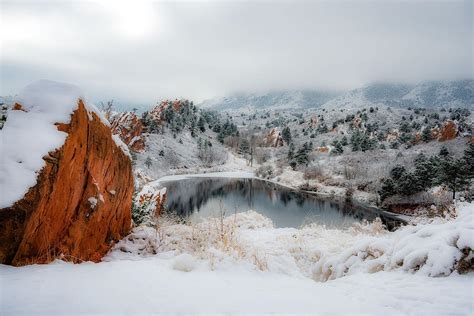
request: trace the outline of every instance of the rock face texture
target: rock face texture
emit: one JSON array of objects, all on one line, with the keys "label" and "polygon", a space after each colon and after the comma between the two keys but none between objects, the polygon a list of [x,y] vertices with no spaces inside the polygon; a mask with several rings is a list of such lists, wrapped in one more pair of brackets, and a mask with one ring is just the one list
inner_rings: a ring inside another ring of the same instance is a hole
[{"label": "rock face texture", "polygon": [[15,265],[50,262],[56,258],[61,258],[74,262],[89,261],[99,261],[115,242],[125,236],[131,228],[131,205],[133,189],[133,179],[130,158],[116,142],[107,123],[101,120],[97,113],[88,110],[82,101],[78,100],[77,108],[71,116],[70,122],[55,124],[58,130],[67,133],[64,145],[44,156],[45,166],[38,172],[36,185],[30,187],[25,195],[11,206],[0,209],[0,263]]},{"label": "rock face texture", "polygon": [[138,152],[143,152],[145,148],[145,139],[143,135],[143,126],[141,121],[135,113],[131,112],[123,112],[114,116],[110,119],[112,131],[113,134],[118,135],[125,144],[132,150]]}]

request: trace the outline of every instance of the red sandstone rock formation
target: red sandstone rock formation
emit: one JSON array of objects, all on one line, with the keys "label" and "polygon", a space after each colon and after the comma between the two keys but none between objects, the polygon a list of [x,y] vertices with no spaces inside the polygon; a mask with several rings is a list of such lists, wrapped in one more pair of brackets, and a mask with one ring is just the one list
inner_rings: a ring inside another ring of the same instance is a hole
[{"label": "red sandstone rock formation", "polygon": [[[64,144],[44,157],[45,165],[38,173],[36,185],[30,187],[25,195],[11,206],[0,209],[0,263],[19,265],[51,261],[57,258],[78,262],[90,260],[99,261],[115,242],[127,234],[131,226],[131,205],[133,189],[133,180],[130,159],[114,141],[109,127],[103,123],[95,112],[87,110],[80,99],[77,108],[73,113],[68,124],[56,124],[57,129],[68,134]],[[15,107],[22,110],[21,104]]]},{"label": "red sandstone rock formation", "polygon": [[143,130],[143,126],[141,120],[135,113],[131,112],[122,112],[112,117],[110,120],[112,131],[112,133],[118,135],[124,143],[128,145],[131,150],[138,152],[143,152],[145,148],[145,139],[142,134]]},{"label": "red sandstone rock formation", "polygon": [[446,120],[448,121],[444,122],[442,127],[440,130],[438,140],[439,142],[450,140],[455,138],[458,134],[458,128],[457,123],[451,120]]},{"label": "red sandstone rock formation", "polygon": [[272,128],[265,138],[265,142],[267,146],[276,147],[281,147],[284,145],[282,135],[281,137],[281,132],[276,128]]},{"label": "red sandstone rock formation", "polygon": [[185,100],[177,100],[173,101],[163,100],[165,101],[161,101],[159,105],[155,106],[152,110],[149,111],[149,118],[159,123],[161,122],[162,118],[161,119],[162,114],[167,107],[171,104],[173,108],[174,111],[179,112]]}]

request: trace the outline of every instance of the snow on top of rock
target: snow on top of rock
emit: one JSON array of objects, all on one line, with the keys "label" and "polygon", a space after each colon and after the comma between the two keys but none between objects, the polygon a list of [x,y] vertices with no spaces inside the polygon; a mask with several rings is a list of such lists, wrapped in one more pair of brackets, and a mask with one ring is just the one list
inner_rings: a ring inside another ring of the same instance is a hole
[{"label": "snow on top of rock", "polygon": [[82,90],[73,85],[46,80],[39,80],[25,87],[16,98],[15,102],[21,105],[23,110],[10,111],[8,118],[0,134],[0,151],[2,155],[2,162],[0,166],[0,208],[11,206],[16,201],[22,198],[29,188],[36,184],[37,173],[45,164],[43,157],[53,150],[63,145],[68,133],[59,131],[54,123],[69,123],[73,112],[78,106],[78,100],[82,99],[89,113],[95,112],[105,124],[109,125],[107,121],[93,105],[86,102]]},{"label": "snow on top of rock", "polygon": [[117,146],[118,147],[130,158],[131,158],[131,155],[127,145],[124,143],[118,135],[112,135],[112,138]]}]

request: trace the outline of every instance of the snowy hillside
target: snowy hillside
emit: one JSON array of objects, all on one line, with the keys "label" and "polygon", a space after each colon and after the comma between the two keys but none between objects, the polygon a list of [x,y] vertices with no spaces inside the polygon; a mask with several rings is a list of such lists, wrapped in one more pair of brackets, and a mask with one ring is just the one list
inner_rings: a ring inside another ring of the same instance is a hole
[{"label": "snowy hillside", "polygon": [[380,106],[382,105],[394,107],[424,107],[428,108],[437,107],[442,107],[446,108],[455,107],[463,107],[472,108],[474,105],[474,80],[459,80],[461,81],[439,82],[426,82],[414,86],[399,84],[389,84],[379,83],[368,85],[362,88],[350,91],[342,95],[331,100],[321,107],[328,109],[357,108],[372,106]]}]

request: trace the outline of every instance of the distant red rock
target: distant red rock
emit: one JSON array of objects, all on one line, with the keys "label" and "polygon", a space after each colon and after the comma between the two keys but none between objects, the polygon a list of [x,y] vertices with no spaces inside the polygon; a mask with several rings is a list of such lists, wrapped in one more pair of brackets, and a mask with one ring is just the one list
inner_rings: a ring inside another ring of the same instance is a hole
[{"label": "distant red rock", "polygon": [[440,130],[438,138],[438,141],[442,142],[444,141],[451,140],[456,138],[459,132],[457,123],[451,120],[448,120],[443,123],[443,125]]},{"label": "distant red rock", "polygon": [[171,105],[173,109],[175,112],[179,112],[181,108],[186,100],[177,100],[173,101],[166,100],[162,101],[161,101],[159,105],[155,106],[152,110],[150,110],[148,114],[150,119],[151,119],[158,123],[161,123],[162,117],[163,112]]},{"label": "distant red rock", "polygon": [[330,153],[332,148],[329,146],[319,146],[321,147],[317,147],[313,150],[320,153]]},{"label": "distant red rock", "polygon": [[129,146],[130,149],[137,152],[143,152],[145,148],[145,137],[142,135],[143,131],[143,127],[142,123],[140,119],[135,113],[131,112],[122,112],[113,116],[110,120],[112,131],[112,133],[118,135],[125,144]]},{"label": "distant red rock", "polygon": [[276,128],[272,128],[265,138],[265,143],[267,146],[276,147],[280,147],[284,146],[283,139],[280,131]]}]

